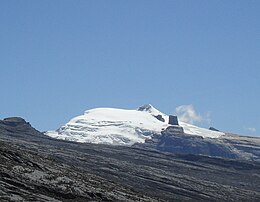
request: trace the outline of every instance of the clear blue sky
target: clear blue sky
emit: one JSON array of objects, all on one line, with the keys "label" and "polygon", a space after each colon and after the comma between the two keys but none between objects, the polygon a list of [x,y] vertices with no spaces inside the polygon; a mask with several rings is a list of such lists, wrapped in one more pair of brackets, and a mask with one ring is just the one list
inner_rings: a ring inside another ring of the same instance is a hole
[{"label": "clear blue sky", "polygon": [[212,125],[222,130],[243,134],[260,135],[260,1],[255,0],[217,0],[213,1],[189,0],[155,0],[46,0],[42,1],[28,0],[0,0],[0,79],[1,92],[0,107],[0,119],[11,116],[22,116],[39,130],[45,130],[56,129],[77,115],[88,109],[96,107],[104,107],[135,108],[146,103],[150,103],[165,113],[174,113],[177,106],[191,104],[199,115],[203,116],[210,113],[211,124],[201,122],[197,124],[207,127]]}]

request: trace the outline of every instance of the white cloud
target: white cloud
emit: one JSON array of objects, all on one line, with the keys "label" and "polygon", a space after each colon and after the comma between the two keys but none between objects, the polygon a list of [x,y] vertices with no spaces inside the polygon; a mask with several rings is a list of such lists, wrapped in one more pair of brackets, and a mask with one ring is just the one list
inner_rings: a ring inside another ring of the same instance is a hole
[{"label": "white cloud", "polygon": [[210,116],[210,112],[205,113],[207,114],[202,115],[198,114],[194,108],[193,105],[182,105],[177,107],[176,108],[176,115],[177,115],[179,120],[184,122],[192,124],[196,123],[200,123],[202,122],[206,124],[210,124],[211,122]]},{"label": "white cloud", "polygon": [[[176,113],[180,121],[181,121],[192,124],[196,122],[200,122],[204,120],[202,116],[197,113],[194,108],[193,105],[182,105],[177,107],[176,108]],[[209,120],[209,112],[206,116],[206,119]]]},{"label": "white cloud", "polygon": [[256,132],[256,128],[250,127],[246,129],[251,132]]}]

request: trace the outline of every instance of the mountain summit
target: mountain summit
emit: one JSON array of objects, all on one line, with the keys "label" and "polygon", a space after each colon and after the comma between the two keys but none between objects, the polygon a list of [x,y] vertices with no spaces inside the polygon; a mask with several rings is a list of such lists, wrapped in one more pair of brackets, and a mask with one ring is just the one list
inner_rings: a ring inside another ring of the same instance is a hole
[{"label": "mountain summit", "polygon": [[[51,137],[72,141],[94,143],[118,145],[132,145],[136,143],[144,143],[146,139],[151,139],[155,134],[160,135],[162,131],[168,127],[169,116],[161,112],[149,104],[142,106],[135,110],[120,109],[112,108],[97,108],[85,111],[85,113],[72,119],[62,127],[55,131],[47,131],[45,134]],[[185,133],[204,137],[217,138],[225,134],[223,133],[201,128],[183,122],[179,122],[179,126],[183,127]]]},{"label": "mountain summit", "polygon": [[146,104],[142,106],[137,109],[138,111],[142,111],[147,112],[153,115],[160,115],[158,114],[162,115],[163,113],[158,110],[150,104]]}]

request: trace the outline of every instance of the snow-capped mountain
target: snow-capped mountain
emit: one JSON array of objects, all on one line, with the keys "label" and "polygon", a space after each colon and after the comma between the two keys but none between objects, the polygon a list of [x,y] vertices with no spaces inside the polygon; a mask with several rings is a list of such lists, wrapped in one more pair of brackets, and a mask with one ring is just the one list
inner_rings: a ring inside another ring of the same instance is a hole
[{"label": "snow-capped mountain", "polygon": [[[132,145],[135,143],[144,143],[146,139],[151,139],[154,134],[160,135],[162,130],[163,130],[169,126],[168,122],[169,116],[161,112],[149,104],[150,105],[145,105],[135,110],[120,109],[112,108],[99,108],[88,110],[82,115],[75,117],[66,124],[55,131],[49,131],[44,134],[54,138],[80,142],[120,145]],[[187,123],[179,122],[179,126],[183,127],[185,133],[204,137],[217,138],[225,134],[223,133],[201,128]],[[159,121],[158,114],[160,118]]]}]

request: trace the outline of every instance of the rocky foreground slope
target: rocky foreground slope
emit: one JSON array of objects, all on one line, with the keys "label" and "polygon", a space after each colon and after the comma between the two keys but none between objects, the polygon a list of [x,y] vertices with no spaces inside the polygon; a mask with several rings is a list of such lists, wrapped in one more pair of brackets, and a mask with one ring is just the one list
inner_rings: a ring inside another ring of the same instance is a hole
[{"label": "rocky foreground slope", "polygon": [[141,148],[115,146],[69,142],[50,138],[37,131],[21,118],[11,118],[0,121],[0,201],[175,201],[251,201],[260,201],[260,162],[236,160],[195,155],[186,155],[163,153],[158,151]]}]

